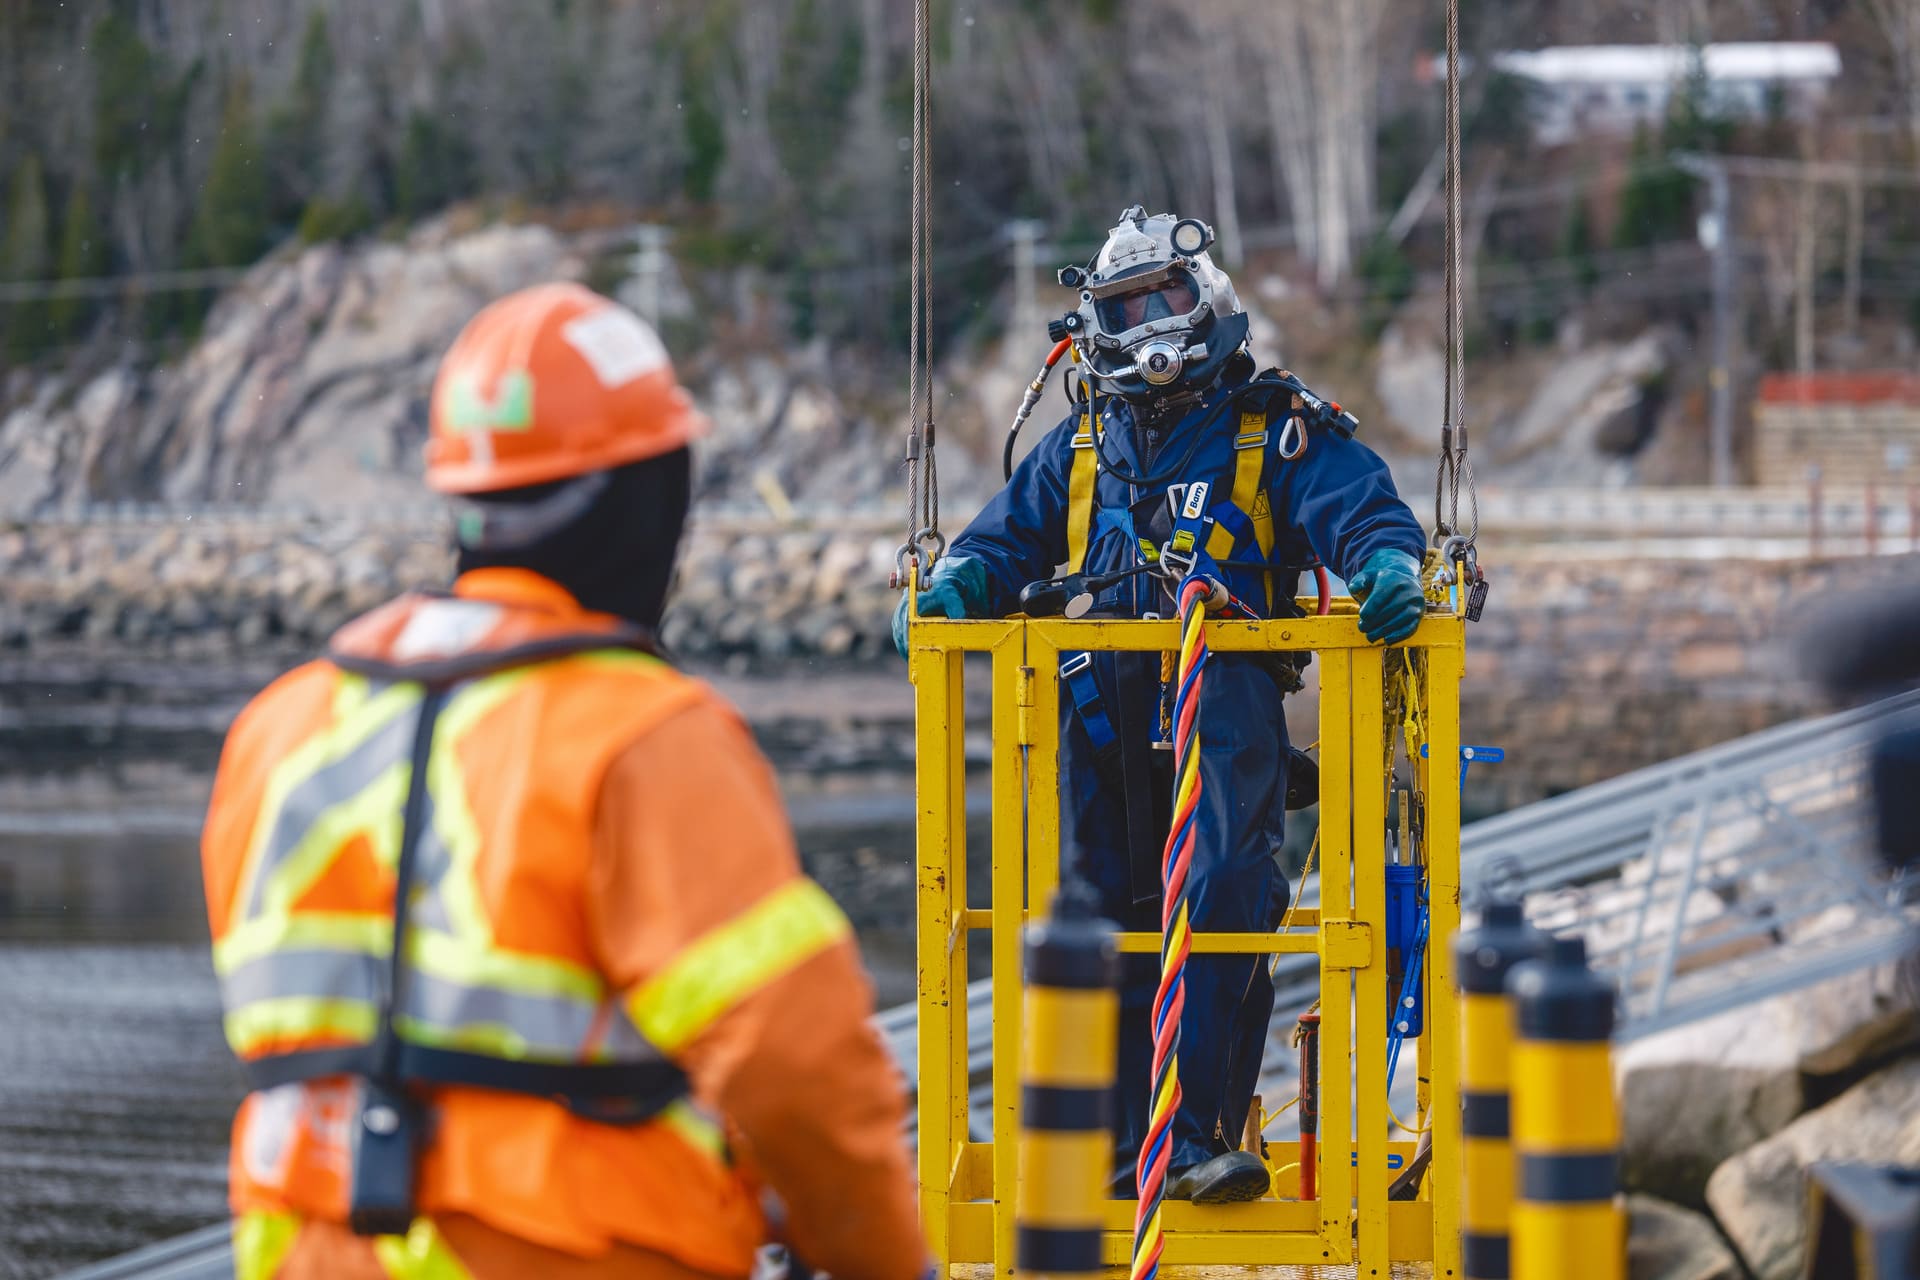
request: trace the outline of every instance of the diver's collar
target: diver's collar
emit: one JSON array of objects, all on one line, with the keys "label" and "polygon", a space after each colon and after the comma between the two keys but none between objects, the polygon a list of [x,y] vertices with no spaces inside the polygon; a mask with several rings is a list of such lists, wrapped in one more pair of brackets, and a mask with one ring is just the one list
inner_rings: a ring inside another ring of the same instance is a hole
[{"label": "diver's collar", "polygon": [[1166,395],[1142,402],[1128,401],[1143,425],[1159,426],[1176,422],[1196,408],[1216,403],[1221,397],[1230,395],[1249,380],[1245,377],[1233,377],[1235,370],[1230,367],[1203,387],[1184,386]]}]

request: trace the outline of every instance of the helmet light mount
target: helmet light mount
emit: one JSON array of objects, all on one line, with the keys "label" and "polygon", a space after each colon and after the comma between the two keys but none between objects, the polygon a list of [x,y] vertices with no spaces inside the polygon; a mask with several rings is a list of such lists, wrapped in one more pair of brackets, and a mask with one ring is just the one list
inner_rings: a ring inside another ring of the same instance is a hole
[{"label": "helmet light mount", "polygon": [[1169,235],[1172,246],[1182,254],[1192,256],[1205,251],[1214,240],[1213,228],[1198,219],[1187,218],[1176,222]]}]

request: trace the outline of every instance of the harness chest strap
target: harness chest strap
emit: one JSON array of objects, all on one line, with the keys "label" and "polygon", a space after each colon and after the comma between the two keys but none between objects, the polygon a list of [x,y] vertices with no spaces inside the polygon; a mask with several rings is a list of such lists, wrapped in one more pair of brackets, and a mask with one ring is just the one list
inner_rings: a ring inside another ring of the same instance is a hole
[{"label": "harness chest strap", "polygon": [[[1265,484],[1269,440],[1268,417],[1264,411],[1244,411],[1235,440],[1235,464],[1227,511],[1215,510],[1216,522],[1205,549],[1216,560],[1228,558],[1245,525],[1231,516],[1244,513],[1262,560],[1270,557],[1274,543],[1273,518]],[[1090,412],[1086,412],[1071,442],[1073,456],[1069,479],[1067,531],[1067,572],[1081,573],[1090,544],[1099,467],[1094,423]],[[1271,605],[1271,574],[1266,587]]]}]

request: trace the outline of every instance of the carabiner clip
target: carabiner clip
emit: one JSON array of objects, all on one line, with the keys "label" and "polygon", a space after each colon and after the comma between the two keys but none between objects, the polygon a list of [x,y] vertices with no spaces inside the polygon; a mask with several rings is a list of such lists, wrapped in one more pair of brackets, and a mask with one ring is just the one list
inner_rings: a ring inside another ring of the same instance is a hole
[{"label": "carabiner clip", "polygon": [[1294,414],[1289,416],[1281,429],[1278,442],[1278,452],[1281,459],[1287,461],[1294,461],[1305,453],[1307,445],[1307,436],[1299,414]]}]

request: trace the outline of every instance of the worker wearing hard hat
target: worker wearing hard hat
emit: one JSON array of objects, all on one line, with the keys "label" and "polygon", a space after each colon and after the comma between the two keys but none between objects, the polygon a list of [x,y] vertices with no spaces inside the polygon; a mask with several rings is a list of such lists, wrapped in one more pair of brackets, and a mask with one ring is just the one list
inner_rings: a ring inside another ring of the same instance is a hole
[{"label": "worker wearing hard hat", "polygon": [[[1184,551],[1186,568],[1212,575],[1265,617],[1291,610],[1299,572],[1319,558],[1363,601],[1358,622],[1368,639],[1389,644],[1409,637],[1424,611],[1419,569],[1425,535],[1378,457],[1352,436],[1352,419],[1333,406],[1320,412],[1277,374],[1254,378],[1246,315],[1229,280],[1205,251],[1212,234],[1202,222],[1126,210],[1092,263],[1060,273],[1078,299],[1053,336],[1073,337],[1089,398],[1040,442],[934,567],[917,601],[921,616],[986,617],[1022,611],[1022,590],[1066,564],[1092,617],[1174,616],[1170,579],[1143,572]],[[1128,929],[1159,929],[1160,859],[1170,817],[1172,752],[1167,750],[1170,691],[1156,655],[1062,654],[1062,838],[1079,872],[1096,886],[1107,913]],[[1265,931],[1277,927],[1289,890],[1277,866],[1286,809],[1313,801],[1313,762],[1288,746],[1281,698],[1300,684],[1297,658],[1220,652],[1211,658],[1199,712],[1203,798],[1188,888],[1195,931]],[[1167,1196],[1213,1202],[1259,1198],[1269,1185],[1262,1163],[1239,1146],[1274,1000],[1265,965],[1252,955],[1212,955],[1189,960],[1179,1057],[1183,1102],[1173,1128]],[[1151,1054],[1152,957],[1134,957],[1124,998],[1119,1071],[1121,1180],[1145,1134]],[[906,652],[906,601],[896,616],[896,642]]]},{"label": "worker wearing hard hat", "polygon": [[711,690],[670,667],[652,643],[689,501],[689,443],[704,427],[654,333],[632,313],[580,287],[554,284],[509,296],[474,318],[444,360],[433,392],[427,484],[456,496],[459,574],[450,591],[407,594],[342,629],[323,658],[283,676],[242,712],[226,741],[203,841],[204,876],[228,1036],[253,1086],[235,1121],[230,1171],[239,1277],[746,1277],[767,1231],[762,1188],[776,1194],[795,1250],[837,1277],[906,1280],[925,1266],[901,1134],[904,1104],[896,1070],[869,1022],[872,995],[842,912],[800,869],[770,771],[742,722]]}]

